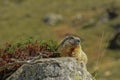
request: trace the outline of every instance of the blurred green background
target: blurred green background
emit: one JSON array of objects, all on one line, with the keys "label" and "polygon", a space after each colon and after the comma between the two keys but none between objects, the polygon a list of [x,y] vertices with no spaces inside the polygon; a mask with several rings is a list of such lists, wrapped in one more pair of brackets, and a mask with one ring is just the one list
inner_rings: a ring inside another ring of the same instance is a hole
[{"label": "blurred green background", "polygon": [[[82,43],[83,49],[86,53],[88,55],[89,61],[87,65],[89,71],[92,73],[96,72],[97,74],[96,73],[97,80],[119,80],[120,78],[120,71],[119,73],[120,67],[120,49],[113,50],[106,48],[108,47],[110,43],[109,42],[115,35],[118,31],[118,29],[120,29],[120,0],[0,0],[0,46],[3,46],[4,43],[8,41],[13,43],[21,39],[25,39],[28,37],[33,37],[38,40],[51,40],[49,39],[57,40],[58,42],[62,39],[68,34],[72,34],[80,36]],[[116,27],[116,25],[119,25],[119,26]],[[120,44],[120,39],[119,42]]]}]

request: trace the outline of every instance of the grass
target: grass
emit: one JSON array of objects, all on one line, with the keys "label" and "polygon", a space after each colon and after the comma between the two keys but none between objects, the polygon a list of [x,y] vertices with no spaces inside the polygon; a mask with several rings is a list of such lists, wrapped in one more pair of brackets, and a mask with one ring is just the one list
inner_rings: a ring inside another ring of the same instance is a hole
[{"label": "grass", "polygon": [[[119,23],[120,17],[117,18],[111,21],[109,21],[105,23],[101,23],[99,22],[99,18],[105,14],[105,10],[113,5],[114,6],[118,6],[116,7],[120,8],[119,4],[120,0],[71,0],[44,0],[35,0],[37,1],[31,0],[0,0],[0,46],[1,46],[7,41],[12,43],[16,43],[19,39],[22,41],[28,37],[29,37],[33,36],[35,39],[40,40],[51,40],[49,39],[55,40],[59,42],[67,33],[71,34],[75,34],[79,36],[83,39],[82,44],[84,50],[88,56],[89,59],[88,66],[89,71],[93,72],[94,68],[96,68],[95,64],[98,59],[98,56],[102,56],[100,52],[98,52],[99,45],[101,45],[101,50],[105,51],[101,62],[98,62],[97,68],[98,67],[103,68],[100,70],[100,74],[98,74],[100,80],[118,80],[120,75],[119,72],[117,72],[119,64],[118,65],[117,59],[118,61],[120,54],[119,56],[120,51],[118,50],[108,50],[107,47],[109,43],[108,42],[114,35],[115,29],[111,26],[117,24],[115,23]],[[64,23],[58,24],[54,26],[51,26],[43,23],[42,19],[45,15],[51,13],[58,13],[64,16]],[[85,24],[80,24],[76,25],[72,24],[72,18],[77,14],[81,14],[85,16]],[[112,72],[115,74],[108,77],[103,77],[103,73],[109,68],[111,68],[110,72]],[[103,40],[102,41],[102,46],[100,40],[103,33],[104,32]],[[110,64],[115,66],[111,67],[107,65],[107,63],[112,63]],[[92,18],[95,22],[91,23],[89,23],[89,22]],[[19,3],[15,1],[17,1],[22,1]],[[119,9],[117,13],[120,13]],[[115,62],[117,63],[113,64],[111,64]],[[49,43],[52,44],[54,43]]]}]

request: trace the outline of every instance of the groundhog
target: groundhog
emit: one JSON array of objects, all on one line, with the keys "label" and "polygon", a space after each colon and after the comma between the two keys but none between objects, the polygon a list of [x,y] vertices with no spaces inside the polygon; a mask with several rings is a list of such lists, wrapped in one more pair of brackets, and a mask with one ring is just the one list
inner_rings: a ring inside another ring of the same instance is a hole
[{"label": "groundhog", "polygon": [[87,64],[87,60],[88,60],[87,56],[83,51],[81,47],[81,42],[79,37],[75,36],[66,36],[61,42],[58,47],[57,50],[60,54],[60,56],[65,57],[75,57],[79,63],[79,61],[83,61],[86,65]]}]

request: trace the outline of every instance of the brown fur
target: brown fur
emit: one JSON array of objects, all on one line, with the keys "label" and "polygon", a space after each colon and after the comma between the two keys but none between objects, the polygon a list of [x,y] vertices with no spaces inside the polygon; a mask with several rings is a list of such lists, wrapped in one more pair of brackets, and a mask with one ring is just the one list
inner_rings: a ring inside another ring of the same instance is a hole
[{"label": "brown fur", "polygon": [[[88,61],[87,56],[83,51],[81,47],[80,43],[70,45],[72,44],[68,43],[70,40],[69,36],[63,40],[60,44],[58,48],[58,52],[60,53],[60,56],[65,57],[75,57],[78,61],[82,61],[86,63],[87,63],[87,59]],[[77,40],[78,39],[80,38],[73,36],[72,36],[73,38],[72,42],[73,40],[73,42]]]}]

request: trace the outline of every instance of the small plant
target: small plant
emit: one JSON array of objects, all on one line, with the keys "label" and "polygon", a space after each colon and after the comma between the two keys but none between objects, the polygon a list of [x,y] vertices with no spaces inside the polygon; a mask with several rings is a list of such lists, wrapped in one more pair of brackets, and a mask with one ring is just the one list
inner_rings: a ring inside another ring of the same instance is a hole
[{"label": "small plant", "polygon": [[99,71],[97,70],[93,72],[92,75],[94,79],[98,79],[97,78]]},{"label": "small plant", "polygon": [[5,66],[9,64],[13,63],[17,61],[22,61],[31,60],[31,58],[36,57],[40,55],[41,55],[42,59],[43,58],[55,57],[57,55],[58,57],[58,53],[56,52],[57,42],[52,40],[46,41],[40,40],[42,41],[38,41],[31,37],[25,40],[19,41],[13,44],[12,44],[8,42],[5,45],[5,47],[0,49],[0,79],[3,80],[9,76],[5,76],[5,75],[9,75],[13,73],[15,70],[21,66],[21,64],[17,64],[10,66],[6,67],[8,68],[3,68],[3,66]]}]

